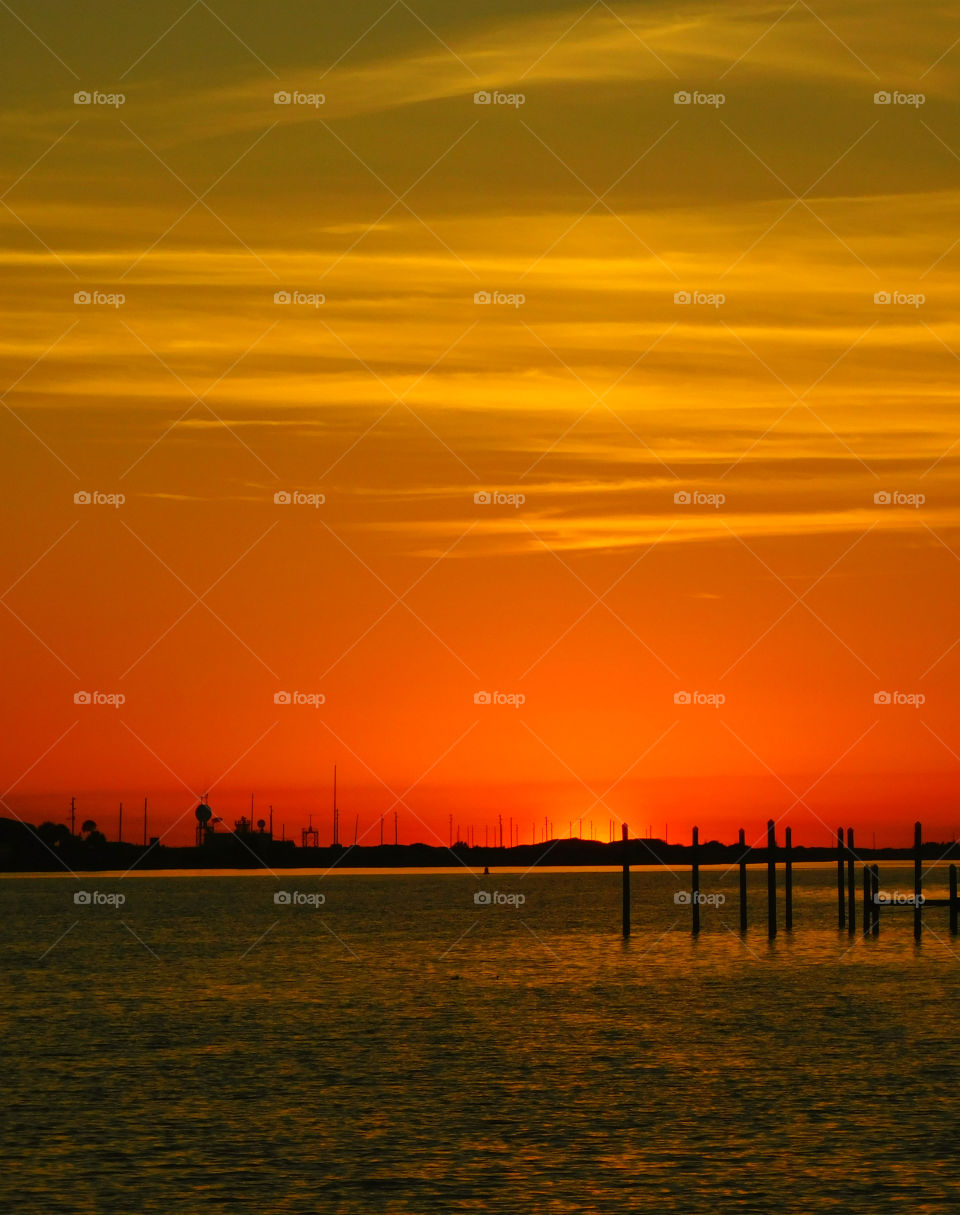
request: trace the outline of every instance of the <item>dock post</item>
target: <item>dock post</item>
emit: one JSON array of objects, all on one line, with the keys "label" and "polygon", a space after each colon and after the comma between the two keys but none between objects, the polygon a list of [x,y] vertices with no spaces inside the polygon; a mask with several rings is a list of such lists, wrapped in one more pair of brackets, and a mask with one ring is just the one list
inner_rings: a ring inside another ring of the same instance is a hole
[{"label": "dock post", "polygon": [[700,889],[699,866],[699,829],[695,826],[692,831],[691,893],[692,913],[692,929],[694,936],[700,932]]},{"label": "dock post", "polygon": [[741,849],[739,865],[739,902],[740,932],[746,932],[747,928],[747,879],[746,864],[745,831],[741,828],[739,832],[739,842]]},{"label": "dock post", "polygon": [[624,938],[630,937],[630,870],[628,850],[628,828],[625,823],[622,827],[622,933]]},{"label": "dock post", "polygon": [[863,931],[864,938],[870,934],[872,923],[872,912],[871,908],[872,896],[872,875],[870,867],[866,863],[863,867]]},{"label": "dock post", "polygon": [[957,866],[952,863],[949,868],[949,895],[950,899],[949,914],[949,920],[950,932],[952,936],[956,936],[958,932],[958,899]]},{"label": "dock post", "polygon": [[845,927],[845,895],[844,872],[844,830],[840,826],[837,830],[837,876],[838,898],[838,925],[841,930]]},{"label": "dock post", "polygon": [[793,925],[792,898],[793,889],[792,874],[792,829],[788,826],[785,830],[785,929],[791,932]]},{"label": "dock post", "polygon": [[879,891],[879,867],[875,862],[871,867],[871,888],[872,910],[871,932],[873,936],[879,936],[880,916],[880,910],[878,901]]},{"label": "dock post", "polygon": [[768,857],[767,866],[768,916],[768,935],[771,940],[775,938],[777,933],[776,883],[776,851],[775,828],[774,820],[768,820],[767,829],[767,853]]},{"label": "dock post", "polygon": [[856,899],[855,876],[854,847],[854,828],[847,828],[847,842],[848,896],[848,934],[854,934],[856,930]]},{"label": "dock post", "polygon": [[916,941],[920,941],[922,933],[922,872],[921,868],[922,834],[922,826],[920,822],[916,822],[914,826],[914,936]]}]

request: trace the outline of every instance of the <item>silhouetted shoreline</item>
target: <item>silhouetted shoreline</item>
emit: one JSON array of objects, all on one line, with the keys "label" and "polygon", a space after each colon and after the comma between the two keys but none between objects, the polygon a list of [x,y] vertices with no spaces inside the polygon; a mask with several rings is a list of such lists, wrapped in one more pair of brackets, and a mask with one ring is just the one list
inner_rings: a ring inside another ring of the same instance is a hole
[{"label": "silhouetted shoreline", "polygon": [[[219,834],[216,848],[116,842],[72,836],[65,829],[44,841],[41,828],[0,817],[0,872],[107,871],[134,868],[141,870],[187,869],[191,870],[345,868],[357,869],[448,868],[460,861],[471,869],[517,867],[621,866],[625,858],[632,866],[659,865],[670,867],[690,865],[693,851],[689,845],[670,844],[658,839],[628,841],[625,855],[624,844],[564,838],[542,843],[499,848],[456,844],[452,847],[423,844],[304,847],[255,832],[240,837],[230,833]],[[699,864],[734,864],[746,853],[749,863],[763,863],[767,858],[766,845],[753,847],[709,841],[699,845]],[[836,861],[837,845],[826,847],[793,845],[793,863]],[[857,857],[866,860],[914,860],[912,847],[895,848],[856,848]],[[960,844],[925,841],[921,852],[926,859],[960,859]]]}]

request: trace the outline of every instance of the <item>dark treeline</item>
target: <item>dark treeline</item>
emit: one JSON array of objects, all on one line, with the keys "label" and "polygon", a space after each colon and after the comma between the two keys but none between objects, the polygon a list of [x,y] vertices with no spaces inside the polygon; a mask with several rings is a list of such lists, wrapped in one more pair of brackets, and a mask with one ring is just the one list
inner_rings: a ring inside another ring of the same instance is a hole
[{"label": "dark treeline", "polygon": [[[241,837],[228,832],[218,835],[216,847],[171,847],[157,841],[147,845],[109,841],[95,828],[73,836],[64,824],[44,823],[37,827],[0,817],[0,872],[90,871],[136,869],[309,868],[411,868],[450,867],[460,861],[472,869],[530,866],[620,866],[626,858],[631,865],[689,866],[693,858],[691,846],[639,839],[624,844],[564,838],[542,843],[501,848],[456,844],[451,848],[420,843],[403,845],[301,847],[254,832]],[[767,859],[766,841],[753,847],[710,841],[699,844],[698,860],[701,865],[736,863],[744,854],[755,864]],[[864,860],[913,860],[915,853],[911,847],[895,848],[856,848],[857,857]],[[793,863],[836,860],[836,845],[821,847],[793,846]],[[960,847],[957,843],[924,842],[921,855],[931,859],[958,859]]]}]

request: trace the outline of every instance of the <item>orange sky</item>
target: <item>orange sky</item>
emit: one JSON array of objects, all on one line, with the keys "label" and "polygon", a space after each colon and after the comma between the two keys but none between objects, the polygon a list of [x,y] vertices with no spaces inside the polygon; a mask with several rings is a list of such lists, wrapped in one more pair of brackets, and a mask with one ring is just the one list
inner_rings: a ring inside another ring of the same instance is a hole
[{"label": "orange sky", "polygon": [[[703,838],[758,831],[768,815],[793,826],[797,842],[823,843],[840,822],[903,844],[917,816],[931,837],[953,835],[960,765],[957,472],[958,62],[949,8],[831,4],[828,8],[733,6],[524,4],[273,6],[142,5],[105,35],[51,1],[0,19],[12,66],[2,83],[3,475],[2,637],[8,722],[0,738],[4,815],[63,818],[70,800],[114,835],[117,803],[152,806],[151,832],[186,843],[200,792],[231,822],[255,797],[295,834],[313,809],[328,832],[332,765],[338,764],[343,820],[366,830],[397,809],[402,840],[447,841],[448,817],[480,834],[501,813],[522,823],[522,841],[546,814],[559,834],[583,815],[605,840],[611,819],[681,839],[697,821]],[[77,692],[124,696],[122,706],[73,703]],[[476,91],[523,96],[522,104],[475,104]],[[322,705],[274,703],[278,691],[325,697]],[[323,104],[275,103],[275,92],[324,95]],[[522,704],[475,704],[479,691],[525,698]],[[675,93],[723,94],[722,104],[676,102]],[[74,502],[74,494],[124,495],[122,504]],[[324,496],[323,504],[274,502],[292,493]],[[674,703],[684,691],[723,703]]]}]

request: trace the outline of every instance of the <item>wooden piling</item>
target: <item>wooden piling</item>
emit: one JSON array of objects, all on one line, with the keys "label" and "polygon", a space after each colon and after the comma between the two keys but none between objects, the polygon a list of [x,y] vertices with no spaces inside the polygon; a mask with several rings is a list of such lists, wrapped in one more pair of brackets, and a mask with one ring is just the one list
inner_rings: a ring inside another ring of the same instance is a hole
[{"label": "wooden piling", "polygon": [[880,880],[879,877],[879,867],[876,863],[871,866],[871,886],[872,910],[871,931],[873,936],[879,936],[880,910],[878,901]]},{"label": "wooden piling", "polygon": [[854,934],[856,930],[856,896],[854,850],[854,828],[847,828],[847,860],[848,882],[848,934]]},{"label": "wooden piling", "polygon": [[788,826],[785,830],[785,929],[790,932],[793,926],[792,901],[792,829]]},{"label": "wooden piling", "polygon": [[740,932],[747,932],[747,882],[745,832],[741,827],[739,831],[739,842],[741,850],[739,865],[739,904]]},{"label": "wooden piling", "polygon": [[863,902],[863,909],[862,916],[864,937],[869,935],[872,923],[872,911],[871,907],[872,897],[872,874],[869,866],[865,864],[863,868],[863,892],[862,896]]},{"label": "wooden piling", "polygon": [[768,820],[767,829],[767,857],[768,927],[768,935],[771,940],[775,938],[777,933],[776,883],[776,854],[775,825],[774,820]]},{"label": "wooden piling", "polygon": [[922,934],[922,871],[921,867],[922,859],[921,855],[922,847],[922,826],[920,822],[916,822],[914,828],[914,936],[916,941],[920,941]]},{"label": "wooden piling", "polygon": [[630,935],[630,870],[628,848],[628,828],[625,823],[622,827],[622,936],[627,939]]},{"label": "wooden piling", "polygon": [[954,863],[949,866],[949,896],[950,900],[949,909],[949,922],[950,932],[952,936],[956,936],[958,932],[958,894],[957,867]]},{"label": "wooden piling", "polygon": [[692,931],[695,936],[700,932],[700,888],[699,865],[699,829],[695,826],[692,831],[691,893],[692,915]]},{"label": "wooden piling", "polygon": [[844,873],[844,830],[840,826],[837,830],[837,877],[838,899],[838,925],[841,930],[845,927],[845,896]]}]

